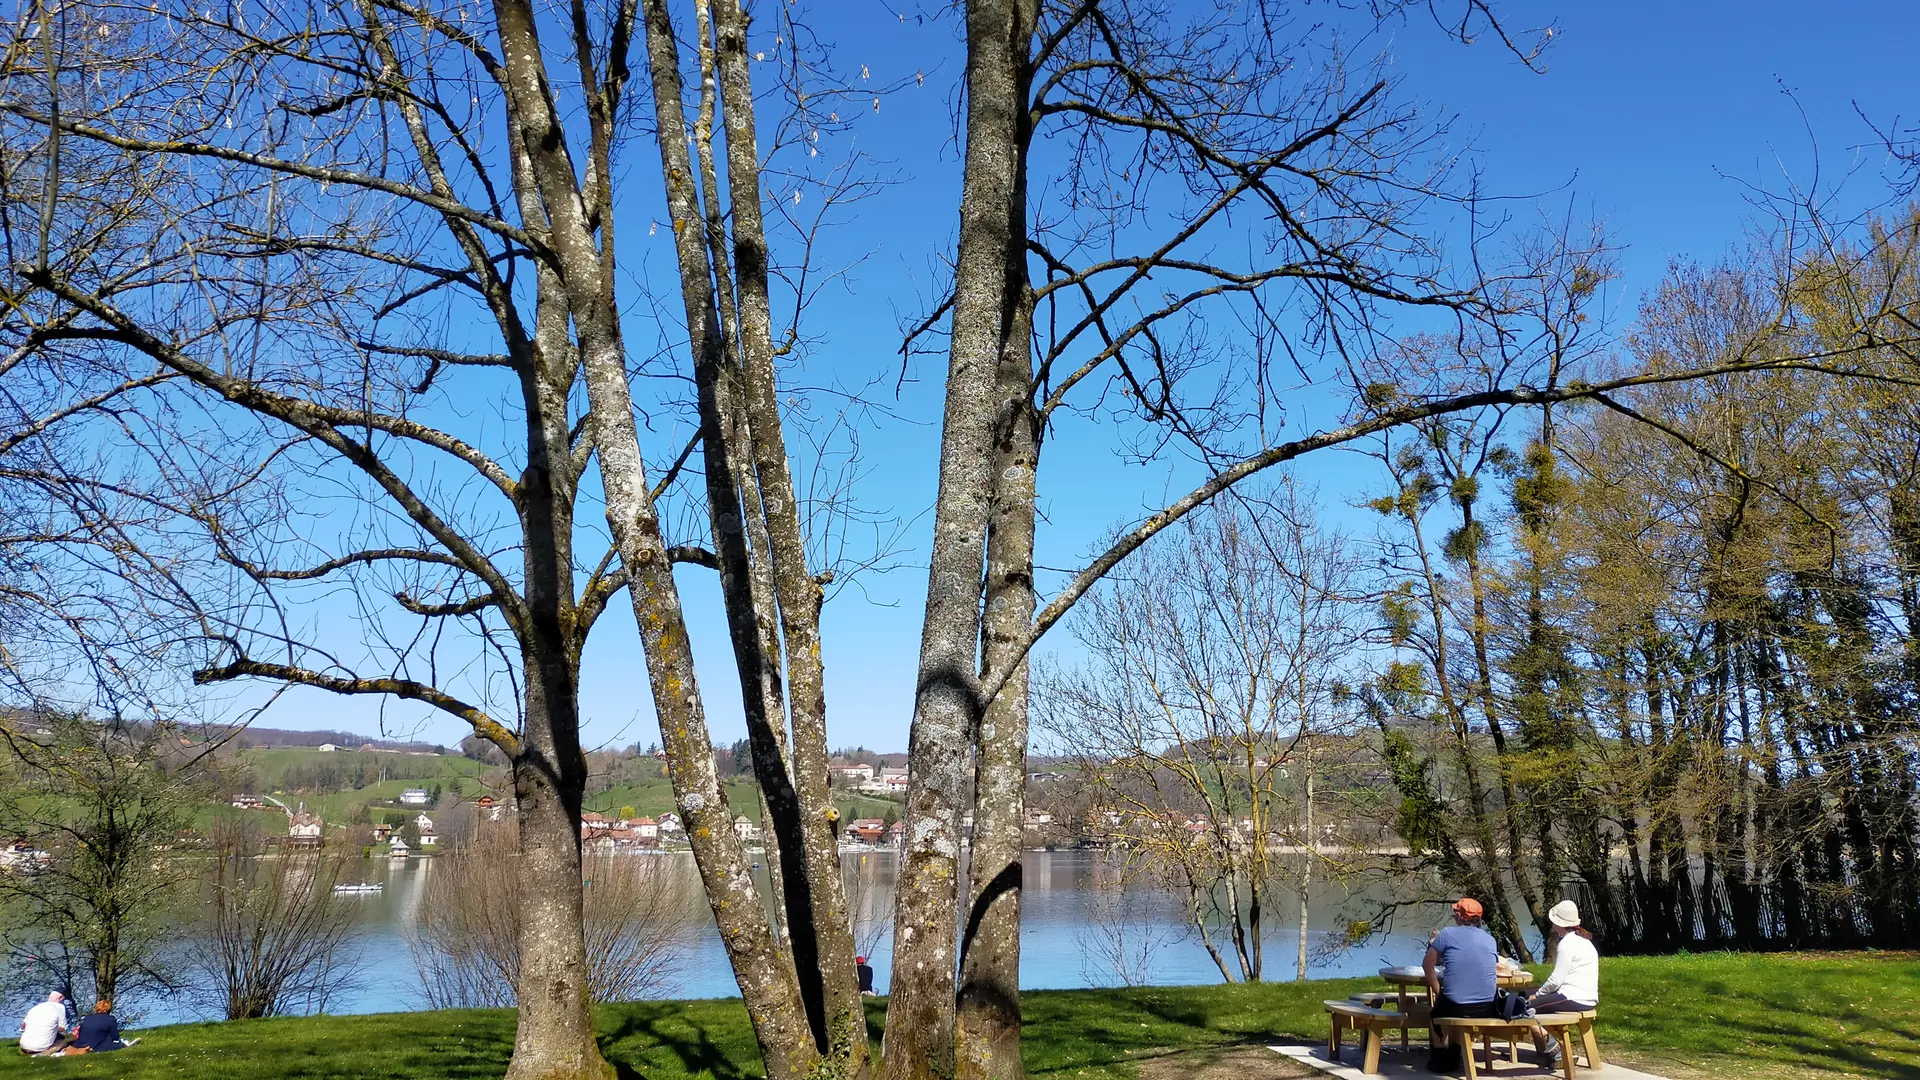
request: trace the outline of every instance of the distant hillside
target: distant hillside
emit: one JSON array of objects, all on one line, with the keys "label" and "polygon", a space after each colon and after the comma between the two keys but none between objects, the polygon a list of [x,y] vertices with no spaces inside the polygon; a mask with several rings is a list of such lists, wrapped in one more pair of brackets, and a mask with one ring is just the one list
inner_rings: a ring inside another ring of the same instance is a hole
[{"label": "distant hillside", "polygon": [[489,767],[464,757],[414,752],[347,750],[326,753],[310,747],[255,748],[244,749],[238,757],[241,777],[266,790],[315,793],[355,790],[386,781],[427,780],[457,776],[477,777]]},{"label": "distant hillside", "polygon": [[250,726],[234,738],[233,743],[236,747],[316,747],[327,744],[356,749],[367,748],[403,752],[448,754],[452,752],[446,746],[418,741],[398,741],[372,737],[345,731],[298,731]]}]

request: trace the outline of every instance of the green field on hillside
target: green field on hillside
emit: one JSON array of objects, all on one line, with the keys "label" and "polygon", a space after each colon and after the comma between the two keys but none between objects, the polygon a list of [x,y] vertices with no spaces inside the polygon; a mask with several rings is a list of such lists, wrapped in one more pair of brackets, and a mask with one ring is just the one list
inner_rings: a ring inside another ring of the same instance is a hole
[{"label": "green field on hillside", "polygon": [[[675,802],[670,781],[663,776],[638,782],[616,784],[603,791],[587,795],[584,802],[586,810],[611,816],[617,814],[625,807],[631,807],[637,815],[657,818],[674,810]],[[759,815],[758,791],[750,777],[727,778],[723,783],[729,802],[737,813],[758,821]]]},{"label": "green field on hillside", "polygon": [[373,780],[430,780],[457,777],[474,778],[491,767],[464,756],[407,754],[356,750],[327,752],[305,747],[276,747],[272,748],[250,748],[241,752],[240,760],[252,773],[257,782],[269,790],[284,788],[298,771],[322,766],[343,771],[363,771]]},{"label": "green field on hillside", "polygon": [[[1920,1075],[1920,1040],[1913,1035],[1912,1003],[1920,997],[1920,958],[1912,954],[1716,954],[1603,960],[1603,994],[1598,1034],[1607,1059],[1684,1080],[1725,1077],[1743,1080],[1861,1077],[1908,1080]],[[1273,1042],[1321,1043],[1327,1026],[1321,1000],[1381,986],[1366,979],[1226,986],[1023,993],[1025,1064],[1031,1077],[1085,1080],[1259,1080],[1313,1076],[1265,1048]],[[346,1080],[365,1077],[473,1080],[502,1075],[514,1040],[513,1012],[471,1010],[182,1025],[145,1031],[141,1045],[111,1054],[47,1060],[0,1054],[0,1077],[219,1077],[223,1080]],[[740,1080],[761,1075],[745,1009],[738,1000],[606,1004],[595,1012],[600,1044],[620,1076],[655,1080]],[[876,1046],[884,1016],[884,999],[869,999],[868,1016]]]},{"label": "green field on hillside", "polygon": [[440,789],[442,809],[453,799],[471,799],[487,793],[505,794],[505,771],[462,756],[403,754],[354,750],[328,752],[306,747],[247,748],[238,759],[257,794],[274,796],[292,808],[303,804],[330,825],[344,825],[353,821],[365,807],[377,818],[382,810],[397,812],[399,796],[408,788]]},{"label": "green field on hillside", "polygon": [[843,822],[861,818],[901,819],[904,809],[901,800],[857,794],[836,790],[834,794],[835,805],[840,810]]}]

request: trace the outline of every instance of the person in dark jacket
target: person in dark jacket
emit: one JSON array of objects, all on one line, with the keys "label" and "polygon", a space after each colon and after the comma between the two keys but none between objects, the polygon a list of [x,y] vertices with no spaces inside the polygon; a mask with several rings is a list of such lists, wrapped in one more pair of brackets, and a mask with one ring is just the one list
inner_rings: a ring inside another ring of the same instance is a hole
[{"label": "person in dark jacket", "polygon": [[102,999],[97,1001],[91,1014],[81,1019],[74,1031],[72,1045],[65,1050],[67,1055],[106,1052],[121,1049],[128,1045],[122,1037],[118,1021],[112,1014],[110,1000]]},{"label": "person in dark jacket", "polygon": [[856,956],[856,969],[858,980],[859,992],[864,995],[871,995],[875,994],[874,985],[875,973],[865,956]]}]

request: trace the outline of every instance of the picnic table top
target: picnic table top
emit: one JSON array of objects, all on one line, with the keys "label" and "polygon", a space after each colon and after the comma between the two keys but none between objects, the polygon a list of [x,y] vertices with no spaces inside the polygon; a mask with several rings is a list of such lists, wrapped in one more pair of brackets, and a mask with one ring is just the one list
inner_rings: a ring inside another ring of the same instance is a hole
[{"label": "picnic table top", "polygon": [[[1393,985],[1408,986],[1422,985],[1426,982],[1424,970],[1421,966],[1407,965],[1381,968],[1379,974],[1384,980]],[[1533,978],[1531,973],[1523,970],[1513,975],[1503,975],[1496,977],[1499,988],[1510,989],[1531,985]]]}]

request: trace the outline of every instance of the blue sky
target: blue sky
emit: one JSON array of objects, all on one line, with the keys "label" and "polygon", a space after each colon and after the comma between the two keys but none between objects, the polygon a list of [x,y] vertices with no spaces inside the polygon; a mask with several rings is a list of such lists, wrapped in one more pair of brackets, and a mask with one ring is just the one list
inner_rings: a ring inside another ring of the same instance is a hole
[{"label": "blue sky", "polygon": [[[1760,222],[1747,184],[1778,190],[1816,175],[1828,186],[1840,182],[1843,205],[1868,205],[1885,197],[1885,153],[1856,109],[1884,127],[1920,110],[1910,66],[1911,43],[1920,35],[1920,3],[1613,3],[1504,5],[1515,25],[1558,23],[1544,74],[1532,74],[1488,41],[1463,48],[1417,17],[1354,50],[1387,53],[1406,93],[1456,113],[1455,142],[1471,146],[1488,190],[1538,198],[1511,206],[1515,214],[1589,217],[1602,223],[1621,252],[1608,312],[1616,330],[1630,322],[1639,296],[1678,258],[1713,259]],[[816,9],[812,26],[846,72],[868,67],[874,86],[925,78],[889,96],[855,130],[859,148],[899,182],[862,204],[830,240],[829,258],[859,264],[809,312],[807,329],[820,337],[807,377],[853,385],[898,369],[899,326],[925,309],[938,258],[953,241],[959,173],[952,104],[963,61],[953,15],[902,18],[880,5],[853,0]],[[929,526],[923,514],[934,494],[941,359],[914,363],[897,400],[881,395],[896,416],[866,433],[862,503],[908,522],[901,567],[840,592],[826,610],[826,656],[832,741],[898,751],[906,746]],[[1056,431],[1041,460],[1042,566],[1076,566],[1101,535],[1153,508],[1192,479],[1187,465],[1125,465],[1107,436],[1071,419]],[[655,735],[629,608],[615,604],[587,650],[583,694],[589,744],[649,743]],[[463,734],[460,723],[404,705],[386,707],[304,691],[289,694],[259,722],[277,726],[394,731],[451,743]],[[742,733],[717,592],[706,570],[680,574],[715,739],[726,743]],[[1376,478],[1363,459],[1341,453],[1304,462],[1298,474],[1341,505]],[[659,203],[650,147],[632,150],[623,197],[626,236],[638,237]],[[664,229],[651,245],[624,257],[634,272],[658,275],[672,268]]]}]

